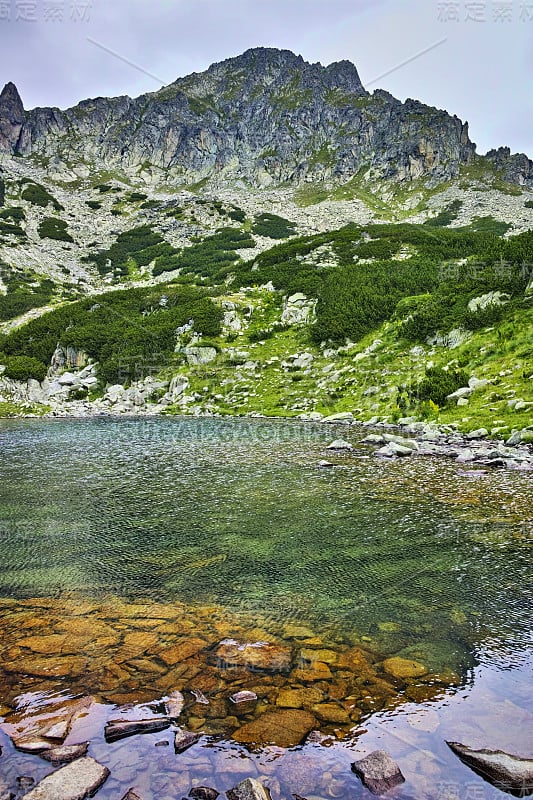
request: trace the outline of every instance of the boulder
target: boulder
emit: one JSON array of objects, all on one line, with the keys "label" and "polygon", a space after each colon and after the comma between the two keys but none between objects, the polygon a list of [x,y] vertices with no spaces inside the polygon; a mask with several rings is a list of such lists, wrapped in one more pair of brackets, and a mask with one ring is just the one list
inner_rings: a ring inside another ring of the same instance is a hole
[{"label": "boulder", "polygon": [[184,348],[183,352],[186,357],[188,364],[194,366],[207,364],[215,360],[217,356],[217,351],[215,348],[208,346],[191,346]]},{"label": "boulder", "polygon": [[392,458],[397,457],[411,456],[415,452],[412,448],[401,445],[394,442],[389,442],[388,444],[376,451],[376,455]]},{"label": "boulder", "polygon": [[521,797],[525,797],[533,793],[533,760],[521,758],[498,750],[494,751],[486,749],[474,750],[460,743],[447,741],[448,747],[468,766],[487,781],[503,791]]},{"label": "boulder", "polygon": [[126,793],[122,798],[122,800],[142,800],[142,799],[133,789],[129,789]]},{"label": "boulder", "polygon": [[352,444],[342,439],[336,439],[332,443],[328,445],[327,450],[343,451],[350,451],[354,449]]},{"label": "boulder", "polygon": [[262,642],[250,643],[243,643],[232,639],[222,640],[209,657],[209,661],[217,666],[228,667],[243,667],[252,671],[263,671],[272,673],[281,672],[289,672],[292,660],[292,650],[285,645]]},{"label": "boulder", "polygon": [[353,412],[340,412],[335,414],[323,418],[322,422],[327,423],[332,423],[351,424],[354,418]]},{"label": "boulder", "polygon": [[270,792],[257,780],[252,778],[248,778],[226,793],[228,800],[271,800]]},{"label": "boulder", "polygon": [[352,764],[352,771],[359,776],[364,786],[370,790],[373,794],[380,795],[405,782],[405,779],[402,774],[399,767],[386,751],[378,750],[372,753],[363,759]]},{"label": "boulder", "polygon": [[63,767],[44,778],[28,793],[24,795],[25,800],[81,800],[94,794],[105,782],[110,774],[109,770],[90,757],[83,757],[68,765]]},{"label": "boulder", "polygon": [[381,444],[385,441],[383,436],[379,434],[369,434],[369,435],[365,437],[362,441],[363,443],[370,444]]},{"label": "boulder", "polygon": [[414,439],[410,439],[392,434],[384,433],[382,438],[387,442],[399,445],[402,447],[406,447],[414,451],[418,451],[419,447],[418,443]]},{"label": "boulder", "polygon": [[462,387],[446,396],[446,399],[450,401],[453,400],[457,400],[469,397],[474,391],[473,387]]},{"label": "boulder", "polygon": [[468,440],[475,440],[484,438],[488,437],[489,433],[486,428],[481,428],[467,433],[465,438]]}]

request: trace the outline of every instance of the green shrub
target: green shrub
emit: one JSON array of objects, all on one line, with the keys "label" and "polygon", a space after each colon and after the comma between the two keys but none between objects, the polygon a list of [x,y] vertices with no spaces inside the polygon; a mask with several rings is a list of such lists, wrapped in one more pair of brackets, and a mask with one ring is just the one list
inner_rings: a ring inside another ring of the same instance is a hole
[{"label": "green shrub", "polygon": [[35,358],[22,355],[18,356],[7,357],[5,361],[6,370],[5,371],[5,376],[14,380],[25,381],[32,377],[41,383],[46,376],[47,368],[44,363]]},{"label": "green shrub", "polygon": [[0,213],[0,219],[11,220],[16,223],[23,222],[26,218],[24,211],[21,207],[9,207],[4,209]]},{"label": "green shrub", "polygon": [[139,202],[147,200],[148,195],[144,193],[140,192],[131,192],[126,198],[128,202]]},{"label": "green shrub", "polygon": [[2,339],[1,348],[9,356],[26,356],[48,364],[58,343],[84,350],[99,364],[99,377],[104,382],[121,382],[131,380],[169,366],[173,362],[177,328],[193,318],[195,331],[206,337],[216,337],[220,335],[223,313],[203,290],[171,285],[112,292],[61,306],[13,331]]},{"label": "green shrub", "polygon": [[411,391],[411,397],[413,400],[413,394],[419,402],[431,402],[441,407],[445,405],[447,396],[460,388],[468,385],[469,376],[466,372],[458,370],[445,370],[440,367],[431,367],[426,370],[425,376],[415,389]]},{"label": "green shrub", "polygon": [[457,217],[459,211],[463,205],[463,201],[457,199],[451,203],[442,211],[433,218],[429,219],[424,222],[424,225],[428,227],[445,227],[452,223]]},{"label": "green shrub", "polygon": [[22,192],[21,198],[34,205],[46,208],[51,203],[55,211],[59,212],[64,210],[63,206],[41,185],[31,181]]},{"label": "green shrub", "polygon": [[147,265],[159,257],[168,257],[174,255],[177,251],[163,239],[159,233],[153,232],[149,225],[143,225],[120,234],[115,242],[108,250],[89,256],[87,260],[95,263],[101,276],[112,272],[116,277],[123,277],[128,275],[131,269]]},{"label": "green shrub", "polygon": [[75,241],[67,231],[67,223],[58,218],[49,217],[45,217],[38,226],[38,233],[42,239],[47,238],[54,240],[69,242],[73,243]]},{"label": "green shrub", "polygon": [[525,207],[528,208],[533,208],[533,200],[527,200],[525,203]]},{"label": "green shrub", "polygon": [[92,200],[88,200],[87,202],[86,200],[86,205],[93,210],[97,210],[101,208],[103,206],[100,202]]},{"label": "green shrub", "polygon": [[237,251],[242,248],[254,247],[255,242],[247,233],[234,228],[225,228],[215,234],[182,250],[177,257],[166,264],[162,261],[156,262],[153,272],[154,276],[170,269],[180,269],[184,275],[188,273],[205,277],[222,278],[239,257]]},{"label": "green shrub", "polygon": [[227,211],[227,216],[232,220],[240,223],[244,223],[246,219],[246,215],[244,211],[238,207],[234,207]]},{"label": "green shrub", "polygon": [[255,217],[252,229],[252,233],[274,239],[282,239],[295,235],[296,231],[296,225],[290,221],[277,215],[269,213],[264,213]]},{"label": "green shrub", "polygon": [[3,206],[5,202],[5,183],[2,176],[0,174],[0,206]]}]

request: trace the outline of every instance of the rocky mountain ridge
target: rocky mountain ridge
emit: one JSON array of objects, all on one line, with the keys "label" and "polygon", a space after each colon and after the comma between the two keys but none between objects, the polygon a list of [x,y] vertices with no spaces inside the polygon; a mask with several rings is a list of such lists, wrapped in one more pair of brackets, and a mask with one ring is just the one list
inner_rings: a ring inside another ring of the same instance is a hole
[{"label": "rocky mountain ridge", "polygon": [[[38,108],[25,112],[16,87],[9,82],[0,96],[0,152],[37,160],[53,175],[86,177],[96,169],[112,169],[151,184],[191,185],[203,180],[219,186],[231,181],[257,187],[324,182],[341,185],[358,176],[370,181],[407,182],[423,178],[429,187],[457,177],[461,167],[478,159],[466,124],[455,116],[410,99],[403,103],[381,89],[371,94],[364,89],[355,66],[346,60],[328,66],[309,64],[292,52],[258,47],[210,67],[207,71],[181,78],[161,90],[132,99],[128,97],[88,99],[70,109]],[[525,155],[513,156],[503,148],[488,154],[485,160],[506,175],[507,181],[533,187],[533,163]]]}]

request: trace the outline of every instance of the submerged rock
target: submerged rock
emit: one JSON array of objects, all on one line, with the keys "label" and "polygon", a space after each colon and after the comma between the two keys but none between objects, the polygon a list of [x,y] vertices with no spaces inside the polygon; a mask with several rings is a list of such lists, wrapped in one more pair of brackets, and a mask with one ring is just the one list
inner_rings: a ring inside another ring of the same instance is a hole
[{"label": "submerged rock", "polygon": [[486,749],[474,750],[460,743],[447,741],[447,743],[451,750],[467,765],[483,778],[501,790],[519,797],[525,797],[533,794],[533,760],[520,758],[502,751],[493,751]]},{"label": "submerged rock", "polygon": [[223,667],[233,666],[246,668],[252,671],[279,672],[289,672],[292,659],[292,650],[285,645],[262,642],[250,643],[242,643],[232,639],[222,641],[211,655],[210,662]]},{"label": "submerged rock", "polygon": [[363,759],[352,764],[352,771],[359,776],[363,784],[372,793],[378,795],[382,794],[406,781],[398,766],[386,751],[378,750],[373,752]]},{"label": "submerged rock", "polygon": [[89,742],[84,743],[55,747],[51,749],[40,753],[40,757],[49,762],[55,765],[66,764],[71,762],[86,755],[88,750]]},{"label": "submerged rock", "polygon": [[81,800],[94,794],[105,782],[110,774],[109,770],[90,757],[84,757],[58,770],[44,778],[35,788],[25,795],[25,800]]},{"label": "submerged rock", "polygon": [[248,778],[226,793],[228,800],[271,800],[270,792],[258,781],[252,778]]},{"label": "submerged rock", "polygon": [[278,746],[287,748],[298,745],[310,731],[316,728],[316,718],[308,712],[294,709],[271,711],[266,712],[256,719],[246,724],[233,733],[233,737],[237,742],[260,745],[272,743]]},{"label": "submerged rock", "polygon": [[172,719],[176,719],[180,716],[184,706],[185,700],[183,694],[179,691],[173,691],[168,698],[165,703],[168,715]]},{"label": "submerged rock", "polygon": [[246,691],[241,691],[234,694],[230,697],[231,702],[235,704],[239,704],[256,701],[258,698],[256,692],[244,690]]},{"label": "submerged rock", "polygon": [[122,800],[142,800],[141,796],[136,793],[133,789],[129,789],[126,794],[122,797]]},{"label": "submerged rock", "polygon": [[114,720],[109,721],[105,727],[105,740],[109,743],[138,734],[142,734],[158,732],[167,729],[170,725],[170,721],[165,718],[157,718],[152,720],[136,720],[132,721]]},{"label": "submerged rock", "polygon": [[189,797],[194,798],[194,800],[215,800],[219,796],[219,792],[214,789],[209,787],[199,786],[191,789],[189,793]]},{"label": "submerged rock", "polygon": [[383,663],[383,667],[386,672],[396,678],[401,679],[419,677],[427,673],[428,671],[424,665],[416,661],[395,656],[385,660]]}]

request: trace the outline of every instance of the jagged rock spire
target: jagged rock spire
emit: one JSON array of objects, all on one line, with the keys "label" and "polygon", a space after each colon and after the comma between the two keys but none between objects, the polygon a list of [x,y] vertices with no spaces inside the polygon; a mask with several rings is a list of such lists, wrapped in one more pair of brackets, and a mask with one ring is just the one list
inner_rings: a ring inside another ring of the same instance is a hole
[{"label": "jagged rock spire", "polygon": [[13,82],[8,82],[4,87],[0,95],[0,150],[14,152],[19,139],[21,130],[25,120],[25,113],[23,104],[16,86]]}]

